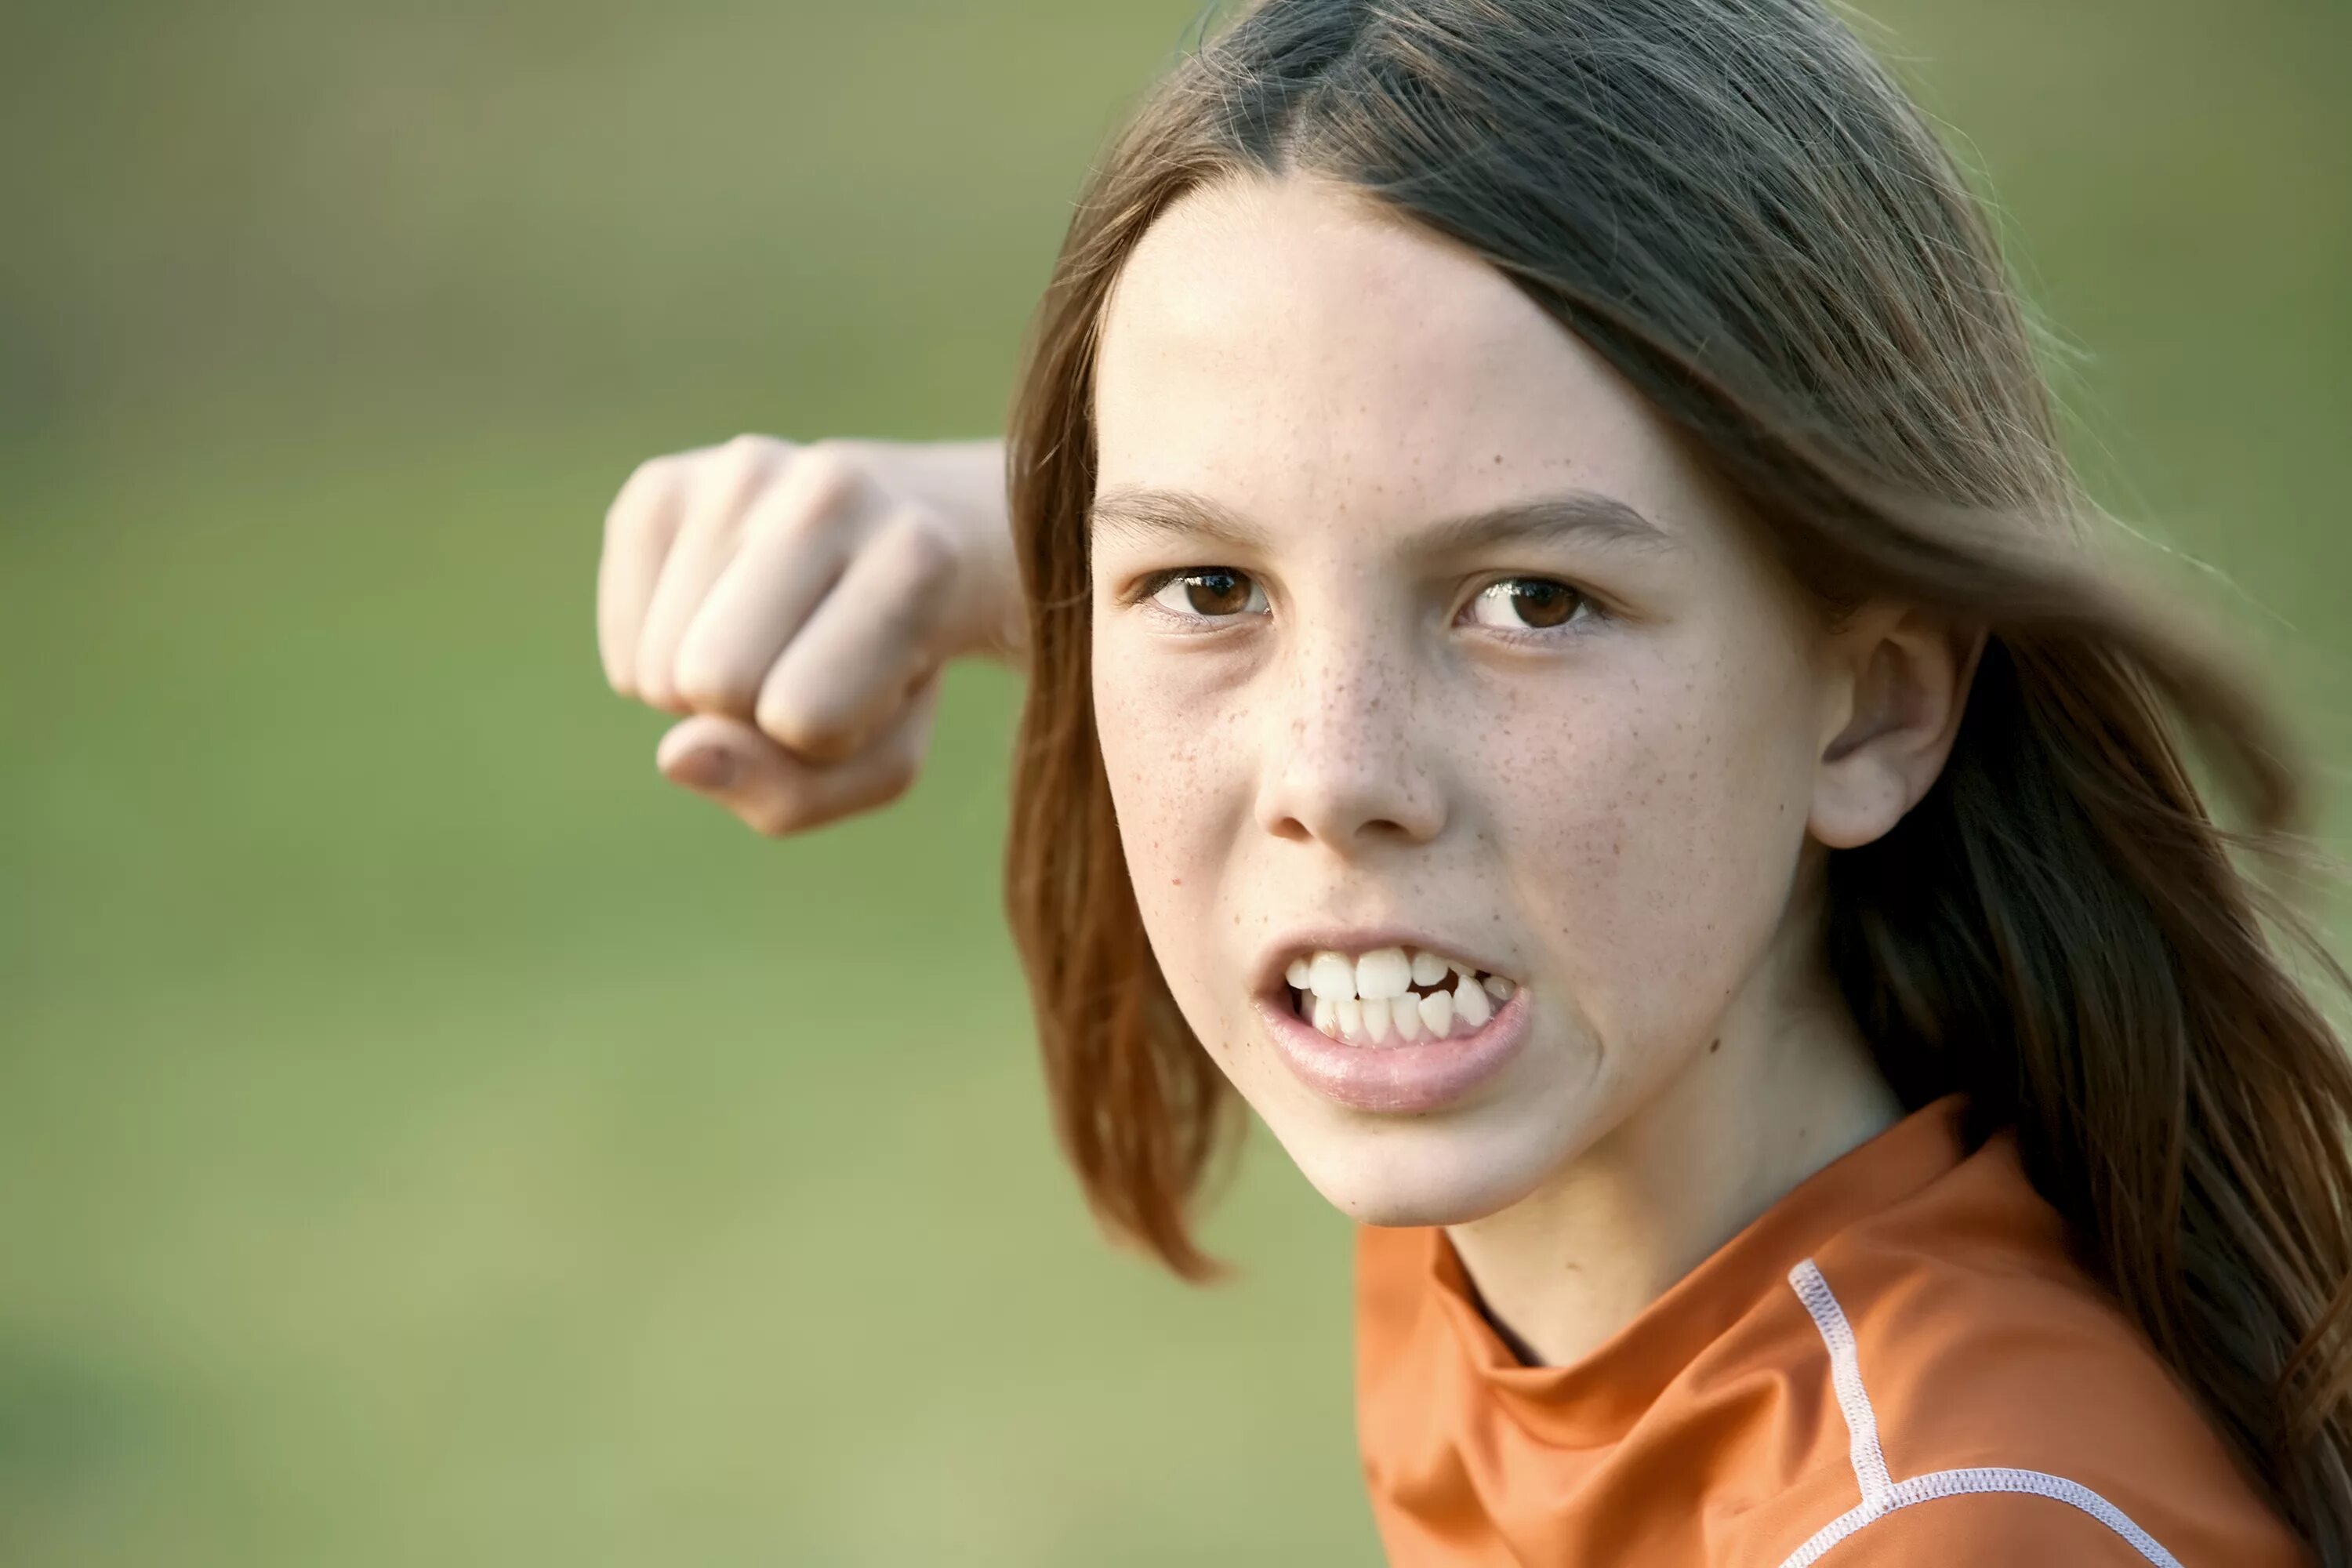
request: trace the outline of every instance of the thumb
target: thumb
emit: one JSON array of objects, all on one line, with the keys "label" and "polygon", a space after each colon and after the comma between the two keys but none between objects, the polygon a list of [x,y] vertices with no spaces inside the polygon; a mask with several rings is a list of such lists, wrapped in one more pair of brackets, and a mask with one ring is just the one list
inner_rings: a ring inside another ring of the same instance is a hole
[{"label": "thumb", "polygon": [[656,765],[666,777],[719,804],[762,836],[782,837],[883,805],[902,794],[912,781],[927,743],[939,686],[936,675],[919,685],[898,718],[857,753],[838,763],[818,766],[793,754],[760,730],[725,714],[695,714],[671,728],[656,749]]},{"label": "thumb", "polygon": [[753,742],[766,740],[756,730],[721,715],[697,714],[673,726],[665,735],[656,749],[656,766],[670,782],[723,800],[745,781],[760,754]]}]

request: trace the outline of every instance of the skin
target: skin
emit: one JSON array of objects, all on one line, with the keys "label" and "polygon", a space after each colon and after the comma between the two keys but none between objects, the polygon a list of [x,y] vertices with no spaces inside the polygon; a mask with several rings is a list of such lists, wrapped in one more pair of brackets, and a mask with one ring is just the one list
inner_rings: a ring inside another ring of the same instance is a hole
[{"label": "skin", "polygon": [[[1738,500],[1614,372],[1473,255],[1311,177],[1214,184],[1164,213],[1125,267],[1105,320],[1097,381],[1099,520],[1091,530],[1097,721],[1129,864],[1156,956],[1192,1028],[1311,1182],[1341,1211],[1370,1223],[1444,1225],[1493,1322],[1525,1360],[1561,1363],[1585,1355],[1780,1194],[1900,1114],[1818,962],[1823,856],[1881,836],[1927,790],[1949,750],[1978,642],[1898,605],[1865,604],[1833,628],[1769,559]],[[608,510],[598,579],[599,653],[613,689],[680,718],[656,752],[660,771],[771,837],[800,832],[897,798],[920,765],[941,665],[961,656],[1022,659],[1000,445],[742,437],[641,464]],[[1251,980],[1286,931],[1402,924],[1526,987],[1530,1038],[1510,1067],[1458,1104],[1421,1117],[1348,1110],[1313,1094],[1274,1056]],[[1656,536],[1638,544],[1581,533],[1433,549],[1440,520],[1568,490],[1622,503]],[[1155,575],[1224,567],[1254,612],[1202,619],[1182,585],[1143,595]],[[1139,497],[1176,492],[1227,515],[1243,539],[1139,523]],[[1539,630],[1487,588],[1534,582],[1575,614]]]},{"label": "skin", "polygon": [[[1339,1209],[1372,1225],[1445,1225],[1489,1313],[1528,1360],[1568,1362],[1591,1350],[1798,1180],[1893,1121],[1900,1109],[1822,973],[1817,942],[1824,853],[1879,837],[1927,789],[1948,752],[1973,659],[1973,641],[1898,605],[1868,605],[1832,627],[1769,558],[1736,497],[1611,368],[1474,255],[1309,176],[1211,185],[1164,214],[1126,265],[1103,322],[1095,409],[1100,466],[1091,544],[1096,719],[1129,865],[1153,949],[1188,1023],[1308,1179]],[[1366,1113],[1322,1099],[1287,1070],[1254,1006],[1254,983],[1286,932],[1402,924],[1520,983],[1533,1010],[1527,1048],[1465,1100],[1427,1115]],[[1439,548],[1434,524],[1482,510],[1573,490],[1623,503],[1655,532],[1636,542],[1584,531]],[[1560,626],[1534,628],[1504,589],[1578,606]],[[1183,513],[1169,497],[1206,503],[1216,527]]]},{"label": "skin", "polygon": [[661,738],[655,762],[664,776],[718,803],[764,837],[786,837],[890,803],[912,784],[929,741],[940,668],[960,656],[1021,663],[1024,616],[1005,508],[1002,441],[908,443],[836,438],[803,443],[746,433],[722,444],[648,458],[632,472],[607,510],[598,573],[597,633],[604,674],[614,691],[682,719]]}]

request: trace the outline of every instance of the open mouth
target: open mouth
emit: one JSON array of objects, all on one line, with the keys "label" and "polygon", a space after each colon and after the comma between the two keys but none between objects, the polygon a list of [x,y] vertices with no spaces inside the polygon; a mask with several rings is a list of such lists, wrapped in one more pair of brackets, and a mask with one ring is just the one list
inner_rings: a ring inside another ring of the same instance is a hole
[{"label": "open mouth", "polygon": [[1517,989],[1517,983],[1435,951],[1388,946],[1353,955],[1329,948],[1301,954],[1289,963],[1286,973],[1293,1012],[1328,1037],[1377,1048],[1465,1037],[1482,1028]]}]

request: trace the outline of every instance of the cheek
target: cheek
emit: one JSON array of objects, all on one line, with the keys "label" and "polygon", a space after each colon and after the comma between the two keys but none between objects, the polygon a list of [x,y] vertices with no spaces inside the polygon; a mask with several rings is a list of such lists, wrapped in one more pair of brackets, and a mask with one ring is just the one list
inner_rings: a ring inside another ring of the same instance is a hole
[{"label": "cheek", "polygon": [[1154,953],[1189,1019],[1202,986],[1224,964],[1209,951],[1216,930],[1212,919],[1247,809],[1248,761],[1240,742],[1234,708],[1148,671],[1146,662],[1098,628],[1095,638],[1092,685],[1097,738],[1131,884]]},{"label": "cheek", "polygon": [[1777,931],[1802,843],[1809,775],[1800,688],[1776,666],[1711,655],[1681,669],[1662,668],[1566,700],[1546,742],[1496,759],[1495,778],[1528,781],[1512,794],[1507,837],[1528,847],[1516,861],[1523,901],[1533,911],[1586,1025],[1601,1041],[1632,1048],[1707,1027]]}]

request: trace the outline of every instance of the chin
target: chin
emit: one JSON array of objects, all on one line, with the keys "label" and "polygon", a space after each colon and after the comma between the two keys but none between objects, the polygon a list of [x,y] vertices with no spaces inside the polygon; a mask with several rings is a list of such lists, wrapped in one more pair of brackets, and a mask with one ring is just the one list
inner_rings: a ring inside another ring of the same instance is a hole
[{"label": "chin", "polygon": [[1540,1139],[1495,1126],[1486,1118],[1367,1121],[1347,1128],[1270,1126],[1300,1172],[1328,1202],[1356,1222],[1381,1226],[1451,1226],[1484,1219],[1523,1200],[1572,1156],[1573,1146],[1562,1141],[1557,1125]]}]

